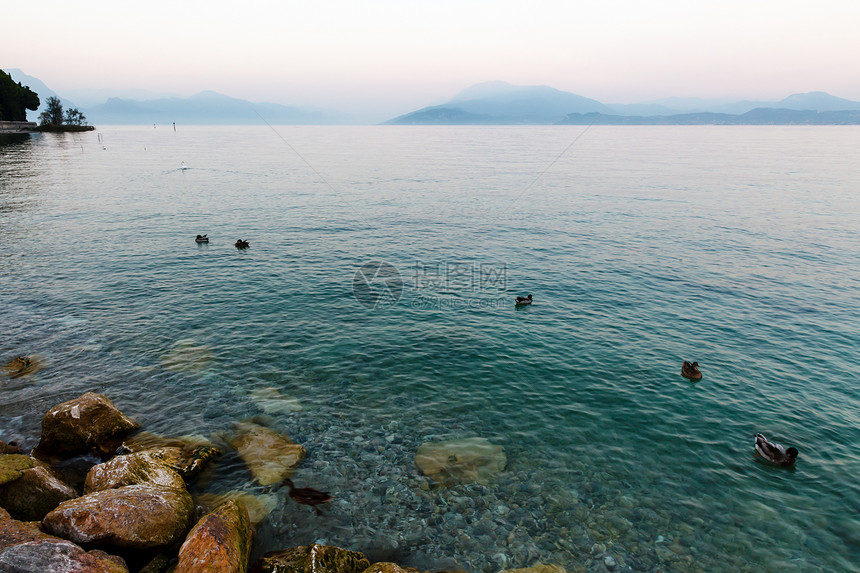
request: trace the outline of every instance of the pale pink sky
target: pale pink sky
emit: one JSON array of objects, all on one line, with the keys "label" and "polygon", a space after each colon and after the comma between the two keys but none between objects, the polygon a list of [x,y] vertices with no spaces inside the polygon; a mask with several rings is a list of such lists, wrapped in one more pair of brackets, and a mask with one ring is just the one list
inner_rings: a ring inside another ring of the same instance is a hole
[{"label": "pale pink sky", "polygon": [[153,0],[138,4],[103,0],[75,2],[49,0],[37,3],[14,2],[4,7],[4,29],[0,39],[0,68],[19,68],[59,91],[86,88],[136,88],[187,95],[208,89],[254,101],[330,106],[354,113],[379,113],[388,117],[438,101],[480,81],[501,80],[520,85],[547,85],[610,103],[628,103],[673,96],[713,98],[780,99],[794,92],[822,91],[860,101],[860,2],[853,0],[739,0],[713,1],[681,0],[523,1],[501,0],[270,1],[248,0],[244,2]]}]

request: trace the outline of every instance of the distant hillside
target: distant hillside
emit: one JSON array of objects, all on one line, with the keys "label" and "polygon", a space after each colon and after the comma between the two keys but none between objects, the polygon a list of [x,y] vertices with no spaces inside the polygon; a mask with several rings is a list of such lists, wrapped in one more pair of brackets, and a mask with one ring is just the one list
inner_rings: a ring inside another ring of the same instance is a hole
[{"label": "distant hillside", "polygon": [[394,125],[437,124],[552,124],[562,119],[569,113],[609,112],[609,108],[598,101],[546,86],[516,86],[503,82],[488,82],[470,87],[458,94],[447,103],[422,109],[390,120],[385,123]]},{"label": "distant hillside", "polygon": [[261,123],[261,117],[271,124],[318,124],[349,123],[349,118],[343,114],[311,110],[271,103],[254,103],[244,100],[230,97],[211,91],[206,91],[187,98],[165,98],[139,101],[117,98],[112,98],[103,104],[83,110],[91,122],[99,124],[169,124],[174,122],[182,124],[217,124],[228,125],[257,124]]},{"label": "distant hillside", "polygon": [[571,114],[557,124],[562,125],[860,125],[860,110],[835,111],[796,110],[780,108],[757,108],[742,114],[732,114],[705,112],[680,114],[661,116],[626,116],[595,113],[587,114]]},{"label": "distant hillside", "polygon": [[596,100],[544,86],[514,86],[505,82],[487,82],[469,87],[444,104],[428,107],[395,118],[385,123],[394,125],[535,124],[542,125],[555,124],[674,125],[715,124],[737,125],[792,124],[802,125],[855,124],[860,103],[819,92],[795,94],[777,102],[744,101],[731,103],[709,101],[691,98],[671,98],[643,104],[604,104]]}]

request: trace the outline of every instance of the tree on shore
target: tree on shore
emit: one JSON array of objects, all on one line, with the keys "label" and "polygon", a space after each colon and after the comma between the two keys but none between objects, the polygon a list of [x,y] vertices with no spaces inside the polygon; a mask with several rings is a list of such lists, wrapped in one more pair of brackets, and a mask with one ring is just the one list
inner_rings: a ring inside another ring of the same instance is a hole
[{"label": "tree on shore", "polygon": [[22,86],[20,82],[15,83],[10,74],[0,70],[0,120],[7,121],[27,121],[26,114],[27,110],[35,111],[39,108],[40,102],[38,95],[27,87]]},{"label": "tree on shore", "polygon": [[39,115],[40,125],[63,125],[64,111],[61,101],[56,97],[49,97],[46,101],[47,108]]},{"label": "tree on shore", "polygon": [[69,108],[65,113],[65,124],[78,126],[87,125],[87,121],[85,115],[76,108]]}]

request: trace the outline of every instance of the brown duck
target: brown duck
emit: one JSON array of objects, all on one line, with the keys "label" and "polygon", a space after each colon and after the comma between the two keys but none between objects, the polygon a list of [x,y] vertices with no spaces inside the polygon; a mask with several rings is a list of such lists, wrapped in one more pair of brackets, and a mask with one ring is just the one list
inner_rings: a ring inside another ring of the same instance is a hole
[{"label": "brown duck", "polygon": [[289,497],[299,504],[309,505],[315,510],[318,515],[322,515],[321,510],[315,506],[319,504],[326,503],[334,499],[329,493],[310,488],[296,488],[290,478],[288,478],[283,480],[282,485],[289,486]]},{"label": "brown duck", "polygon": [[698,362],[691,363],[685,360],[682,365],[681,373],[684,377],[689,379],[693,381],[697,381],[702,379],[702,374],[698,368]]}]

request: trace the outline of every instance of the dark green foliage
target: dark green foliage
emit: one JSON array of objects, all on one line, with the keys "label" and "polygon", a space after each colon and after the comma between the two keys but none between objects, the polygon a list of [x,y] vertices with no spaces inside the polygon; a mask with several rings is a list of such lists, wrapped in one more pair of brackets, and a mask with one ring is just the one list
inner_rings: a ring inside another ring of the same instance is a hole
[{"label": "dark green foliage", "polygon": [[65,124],[68,125],[77,125],[75,126],[87,125],[87,121],[85,115],[76,108],[71,108],[66,111],[65,116]]},{"label": "dark green foliage", "polygon": [[40,125],[63,125],[64,113],[62,104],[58,97],[49,97],[46,101],[47,108],[39,116]]},{"label": "dark green foliage", "polygon": [[0,69],[0,120],[9,121],[26,121],[26,111],[39,109],[40,101],[38,95],[27,87],[15,82],[10,75]]}]

